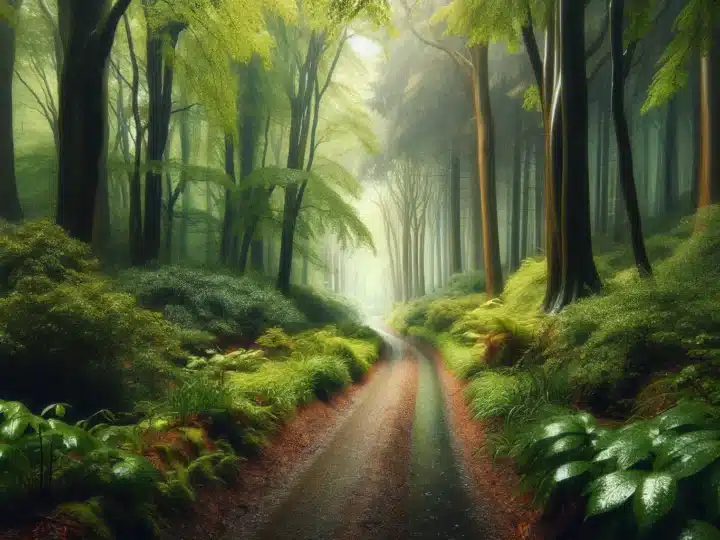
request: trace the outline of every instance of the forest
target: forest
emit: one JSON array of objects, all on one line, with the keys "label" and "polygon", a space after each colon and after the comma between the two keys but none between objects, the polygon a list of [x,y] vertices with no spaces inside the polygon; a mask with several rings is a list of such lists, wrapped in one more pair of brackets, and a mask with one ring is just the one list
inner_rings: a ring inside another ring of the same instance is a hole
[{"label": "forest", "polygon": [[720,37],[720,4],[714,0],[14,0],[0,0],[0,252],[0,539],[364,539],[720,539],[720,257]]}]

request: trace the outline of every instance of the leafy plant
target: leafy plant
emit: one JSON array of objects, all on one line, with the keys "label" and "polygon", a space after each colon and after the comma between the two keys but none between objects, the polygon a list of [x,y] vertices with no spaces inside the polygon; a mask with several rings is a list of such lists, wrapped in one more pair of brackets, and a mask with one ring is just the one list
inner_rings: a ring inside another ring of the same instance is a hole
[{"label": "leafy plant", "polygon": [[720,411],[700,402],[684,402],[652,419],[634,422],[615,430],[600,427],[594,417],[586,412],[553,417],[537,425],[531,432],[517,460],[530,485],[536,486],[538,499],[545,503],[547,512],[555,511],[565,500],[582,499],[586,519],[575,533],[594,538],[605,538],[607,534],[622,535],[626,538],[715,538],[720,532],[716,528],[720,523],[720,506],[717,499],[720,486]]}]

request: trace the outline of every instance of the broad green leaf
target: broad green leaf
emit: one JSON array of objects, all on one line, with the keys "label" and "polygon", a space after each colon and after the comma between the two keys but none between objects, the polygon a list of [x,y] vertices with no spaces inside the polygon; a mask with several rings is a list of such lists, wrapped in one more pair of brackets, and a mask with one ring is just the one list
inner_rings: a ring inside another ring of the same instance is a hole
[{"label": "broad green leaf", "polygon": [[0,401],[0,415],[4,416],[6,420],[18,415],[31,414],[29,410],[22,403],[14,401]]},{"label": "broad green leaf", "polygon": [[69,425],[57,420],[51,419],[49,423],[53,430],[60,438],[60,443],[66,450],[73,451],[77,451],[84,454],[97,448],[99,444],[95,439],[84,430],[75,426]]},{"label": "broad green leaf", "polygon": [[535,437],[536,442],[553,438],[565,435],[576,434],[585,434],[585,427],[582,423],[572,416],[565,417],[560,418],[546,424],[540,429],[536,438]]},{"label": "broad green leaf", "polygon": [[557,468],[553,476],[554,481],[557,483],[576,477],[593,470],[596,466],[594,463],[585,461],[574,461],[565,464]]},{"label": "broad green leaf", "polygon": [[635,492],[640,483],[646,474],[641,471],[627,470],[611,473],[603,476],[597,479],[588,486],[587,490],[590,494],[586,512],[587,517],[604,513],[617,508],[629,499]]},{"label": "broad green leaf", "polygon": [[656,522],[669,512],[675,501],[677,489],[677,482],[673,476],[665,473],[652,473],[643,479],[634,496],[634,510],[637,522],[639,526],[642,530],[647,530]]},{"label": "broad green leaf", "polygon": [[681,453],[687,447],[706,441],[716,440],[720,439],[720,431],[714,430],[700,430],[673,437],[670,437],[657,447],[658,458],[656,462],[656,467],[662,467],[669,463]]},{"label": "broad green leaf", "polygon": [[677,539],[680,540],[720,540],[720,531],[711,524],[704,521],[694,520],[690,520],[688,524]]},{"label": "broad green leaf", "polygon": [[626,431],[623,436],[616,440],[606,448],[596,455],[594,461],[598,462],[612,459],[616,459],[618,468],[622,470],[630,468],[639,461],[649,456],[652,446],[652,440],[645,431]]},{"label": "broad green leaf", "polygon": [[694,425],[703,426],[714,417],[714,410],[706,404],[694,402],[688,403],[683,403],[667,411],[659,416],[659,427],[661,431],[665,431],[687,425]]},{"label": "broad green leaf", "polygon": [[12,445],[4,444],[0,444],[0,474],[10,473],[13,474],[26,474],[30,469],[30,464],[26,455]]},{"label": "broad green leaf", "polygon": [[597,429],[597,423],[595,417],[591,414],[587,412],[581,412],[576,415],[576,417],[585,427],[587,433],[594,433]]},{"label": "broad green leaf", "polygon": [[112,467],[111,472],[113,479],[113,487],[126,491],[131,491],[138,495],[143,495],[148,493],[162,477],[159,471],[144,457],[124,452],[120,452],[121,460]]},{"label": "broad green leaf", "polygon": [[689,447],[686,447],[684,452],[679,455],[679,457],[666,468],[667,472],[679,479],[692,476],[717,460],[720,455],[720,441],[705,441]]},{"label": "broad green leaf", "polygon": [[587,441],[587,437],[584,435],[568,435],[554,441],[549,447],[545,453],[545,458],[549,458],[582,447]]},{"label": "broad green leaf", "polygon": [[48,412],[53,411],[56,417],[60,418],[64,417],[68,404],[60,403],[55,404],[51,404],[44,408],[40,415],[41,417],[45,417]]}]

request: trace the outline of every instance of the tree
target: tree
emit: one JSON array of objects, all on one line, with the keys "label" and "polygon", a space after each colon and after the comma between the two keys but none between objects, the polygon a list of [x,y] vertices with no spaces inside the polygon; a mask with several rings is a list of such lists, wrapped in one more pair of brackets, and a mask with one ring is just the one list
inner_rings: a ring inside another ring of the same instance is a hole
[{"label": "tree", "polygon": [[12,221],[18,221],[22,219],[23,215],[16,184],[14,146],[12,85],[14,70],[16,43],[16,27],[21,0],[8,0],[8,5],[10,9],[9,17],[4,17],[0,13],[0,50],[4,52],[0,56],[0,218]]},{"label": "tree", "polygon": [[[466,74],[471,91],[475,123],[475,134],[477,166],[480,190],[483,250],[483,266],[485,274],[486,293],[490,296],[495,296],[502,292],[503,286],[500,257],[495,176],[494,128],[490,95],[489,70],[489,45],[492,35],[477,31],[465,5],[458,0],[436,14],[435,20],[449,20],[448,29],[452,33],[469,36],[468,43],[464,52],[453,49],[439,42],[428,39],[420,34],[411,21],[410,27],[416,37],[425,44],[446,52]],[[410,19],[411,14],[407,1],[402,0]],[[461,11],[458,16],[453,10]]]},{"label": "tree", "polygon": [[131,0],[117,0],[108,11],[108,1],[100,1],[89,4],[75,2],[71,0],[59,0],[59,24],[63,45],[64,58],[59,93],[59,130],[58,193],[56,221],[73,237],[89,243],[92,239],[98,188],[106,171],[107,96],[106,89],[107,65],[117,26]]},{"label": "tree", "polygon": [[641,223],[633,166],[632,150],[627,120],[624,108],[624,89],[636,41],[632,42],[626,50],[623,43],[623,35],[625,11],[625,0],[609,0],[612,67],[612,77],[611,94],[612,112],[615,130],[619,162],[619,184],[622,190],[631,231],[631,241],[636,264],[639,274],[644,277],[652,275],[652,271],[645,247]]}]

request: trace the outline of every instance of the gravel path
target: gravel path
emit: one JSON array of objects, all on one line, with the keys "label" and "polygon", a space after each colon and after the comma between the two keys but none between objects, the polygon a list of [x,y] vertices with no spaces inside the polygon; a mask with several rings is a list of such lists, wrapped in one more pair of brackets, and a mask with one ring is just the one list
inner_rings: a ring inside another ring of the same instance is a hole
[{"label": "gravel path", "polygon": [[488,528],[475,520],[471,492],[456,461],[452,438],[446,421],[443,388],[434,362],[415,348],[386,333],[385,338],[394,349],[386,370],[378,372],[368,385],[360,401],[323,451],[319,452],[311,465],[299,476],[286,499],[272,512],[255,540],[363,540],[467,540],[492,537],[486,533]]}]

